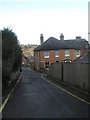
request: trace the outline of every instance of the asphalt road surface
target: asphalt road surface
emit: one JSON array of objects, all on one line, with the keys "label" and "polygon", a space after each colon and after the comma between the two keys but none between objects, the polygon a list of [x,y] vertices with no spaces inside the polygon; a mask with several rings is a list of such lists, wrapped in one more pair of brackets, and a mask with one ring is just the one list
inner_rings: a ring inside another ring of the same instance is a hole
[{"label": "asphalt road surface", "polygon": [[88,104],[87,104],[80,100],[72,96],[54,85],[51,84],[47,81],[41,77],[43,75],[41,73],[31,70],[27,67],[23,67],[22,70],[22,78],[12,94],[8,102],[2,112],[2,117],[5,118],[87,118],[88,116]]}]

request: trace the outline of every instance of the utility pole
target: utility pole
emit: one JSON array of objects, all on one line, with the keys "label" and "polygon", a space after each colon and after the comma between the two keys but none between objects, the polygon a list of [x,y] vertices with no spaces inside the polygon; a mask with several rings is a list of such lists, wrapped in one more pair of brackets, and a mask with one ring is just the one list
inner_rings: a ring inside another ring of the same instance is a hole
[{"label": "utility pole", "polygon": [[[88,2],[88,42],[89,42],[89,44],[90,44],[90,1]],[[89,50],[90,50],[90,48],[88,47],[88,88],[89,88],[88,90],[89,90],[90,93],[90,74],[89,74],[89,71],[90,71],[90,64],[89,63],[90,62],[90,51]],[[89,108],[89,112],[90,112],[90,108]],[[90,45],[89,45],[90,46]]]}]

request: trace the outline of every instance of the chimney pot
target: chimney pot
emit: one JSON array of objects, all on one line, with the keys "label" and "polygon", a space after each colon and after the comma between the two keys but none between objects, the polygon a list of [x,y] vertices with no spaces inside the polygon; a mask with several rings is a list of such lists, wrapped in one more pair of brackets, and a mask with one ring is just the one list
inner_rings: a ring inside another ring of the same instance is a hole
[{"label": "chimney pot", "polygon": [[62,33],[60,36],[60,40],[64,40],[64,35]]},{"label": "chimney pot", "polygon": [[81,39],[81,36],[76,36],[77,41],[78,40]]}]

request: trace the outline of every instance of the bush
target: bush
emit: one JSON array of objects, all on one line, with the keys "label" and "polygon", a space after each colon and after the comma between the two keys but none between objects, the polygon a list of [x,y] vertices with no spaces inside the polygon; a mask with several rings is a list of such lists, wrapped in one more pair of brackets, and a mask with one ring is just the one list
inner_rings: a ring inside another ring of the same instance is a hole
[{"label": "bush", "polygon": [[11,30],[7,28],[4,28],[2,31],[2,83],[4,87],[2,88],[7,88],[8,84],[10,80],[10,75],[14,72],[18,70],[21,66],[22,62],[22,51],[20,46],[19,45],[19,44],[16,34]]}]

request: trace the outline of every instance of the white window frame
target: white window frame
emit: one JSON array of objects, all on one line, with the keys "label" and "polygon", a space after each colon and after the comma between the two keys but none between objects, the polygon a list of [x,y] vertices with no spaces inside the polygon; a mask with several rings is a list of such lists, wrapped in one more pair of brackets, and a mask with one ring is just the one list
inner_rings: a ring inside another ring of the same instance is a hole
[{"label": "white window frame", "polygon": [[[55,50],[55,57],[59,57],[59,50]],[[58,54],[57,55],[57,53],[58,53]]]},{"label": "white window frame", "polygon": [[[75,53],[76,57],[80,57],[80,50],[75,50]],[[77,53],[78,51],[78,55]]]},{"label": "white window frame", "polygon": [[64,50],[65,57],[71,56],[70,55],[70,50],[66,49],[68,50]]},{"label": "white window frame", "polygon": [[44,51],[44,58],[49,58],[50,54],[49,51]]}]

